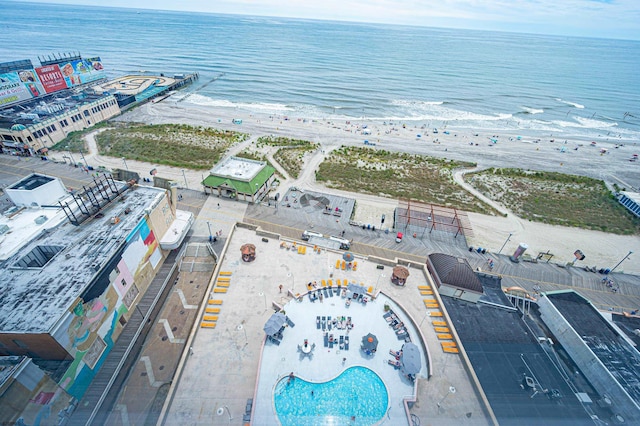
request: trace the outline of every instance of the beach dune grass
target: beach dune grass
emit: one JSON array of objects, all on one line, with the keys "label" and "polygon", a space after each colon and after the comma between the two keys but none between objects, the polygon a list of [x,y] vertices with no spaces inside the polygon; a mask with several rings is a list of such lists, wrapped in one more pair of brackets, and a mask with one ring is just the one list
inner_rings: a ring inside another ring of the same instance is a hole
[{"label": "beach dune grass", "polygon": [[549,172],[533,171],[506,168],[502,169],[491,168],[483,171],[465,175],[465,180],[488,197],[500,203],[522,218],[544,223],[595,230],[611,233],[626,235],[640,233],[640,221],[624,208],[602,181],[588,177]]},{"label": "beach dune grass", "polygon": [[150,125],[128,123],[108,129],[96,136],[98,147],[100,154],[165,165],[200,170],[210,168],[220,160],[229,147],[246,139],[248,135],[238,132],[186,125],[176,124]]},{"label": "beach dune grass", "polygon": [[305,155],[318,149],[319,145],[310,141],[285,137],[275,136],[271,135],[258,138],[256,146],[261,149],[266,146],[279,147],[273,156],[274,160],[278,162],[287,173],[291,177],[295,179],[299,177],[304,161]]},{"label": "beach dune grass", "polygon": [[471,211],[494,215],[498,213],[462,188],[454,181],[453,174],[455,169],[476,167],[474,163],[442,159],[425,156],[360,147],[348,147],[344,146],[330,153],[320,165],[316,173],[316,180],[332,188],[377,195],[393,198],[404,198]]}]

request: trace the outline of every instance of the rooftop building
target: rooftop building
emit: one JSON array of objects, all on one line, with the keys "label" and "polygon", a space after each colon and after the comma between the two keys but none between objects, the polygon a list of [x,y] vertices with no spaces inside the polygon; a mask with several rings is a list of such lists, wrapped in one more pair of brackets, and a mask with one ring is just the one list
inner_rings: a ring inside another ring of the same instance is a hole
[{"label": "rooftop building", "polygon": [[213,193],[217,193],[219,196],[223,197],[252,202],[256,202],[267,194],[270,186],[275,179],[275,169],[265,162],[232,156],[222,161],[212,168],[208,177],[204,179],[203,185]]},{"label": "rooftop building", "polygon": [[[34,174],[11,185],[9,195],[23,206],[12,209],[0,219],[6,230],[0,237],[0,356],[27,356],[40,364],[46,364],[62,389],[79,400],[116,341],[168,252],[162,248],[164,238],[171,244],[179,244],[193,221],[192,213],[175,211],[175,192],[151,187],[144,187],[116,181],[106,174],[96,178],[93,185],[76,194],[65,194],[56,178]],[[56,198],[59,206],[52,205]]]}]

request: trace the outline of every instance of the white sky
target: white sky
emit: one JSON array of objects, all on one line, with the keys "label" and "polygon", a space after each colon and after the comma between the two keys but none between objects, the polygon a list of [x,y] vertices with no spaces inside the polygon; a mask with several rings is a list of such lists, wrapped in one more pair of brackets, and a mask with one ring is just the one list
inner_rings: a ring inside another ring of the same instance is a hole
[{"label": "white sky", "polygon": [[34,0],[43,3],[56,3],[188,11],[301,18],[398,24],[521,32],[640,40],[640,0]]}]

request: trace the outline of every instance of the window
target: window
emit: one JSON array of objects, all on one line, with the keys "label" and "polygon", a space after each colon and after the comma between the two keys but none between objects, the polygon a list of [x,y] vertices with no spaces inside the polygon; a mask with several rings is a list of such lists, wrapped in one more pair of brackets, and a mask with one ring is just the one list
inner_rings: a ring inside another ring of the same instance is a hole
[{"label": "window", "polygon": [[85,117],[89,117],[90,116],[90,112],[88,110],[84,110],[83,113]]}]

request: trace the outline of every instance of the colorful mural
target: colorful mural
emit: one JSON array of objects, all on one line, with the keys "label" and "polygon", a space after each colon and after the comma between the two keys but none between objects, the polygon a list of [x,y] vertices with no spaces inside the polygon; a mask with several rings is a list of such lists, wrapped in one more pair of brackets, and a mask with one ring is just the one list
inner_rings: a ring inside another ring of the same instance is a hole
[{"label": "colorful mural", "polygon": [[120,318],[129,311],[139,293],[136,281],[140,273],[148,264],[155,268],[162,259],[158,241],[146,218],[143,218],[127,237],[125,246],[111,271],[105,271],[109,278],[109,284],[100,296],[88,301],[80,300],[70,313],[72,318],[67,329],[68,342],[65,346],[74,359],[59,385],[77,399],[81,398],[111,350],[117,337],[116,333]]}]

